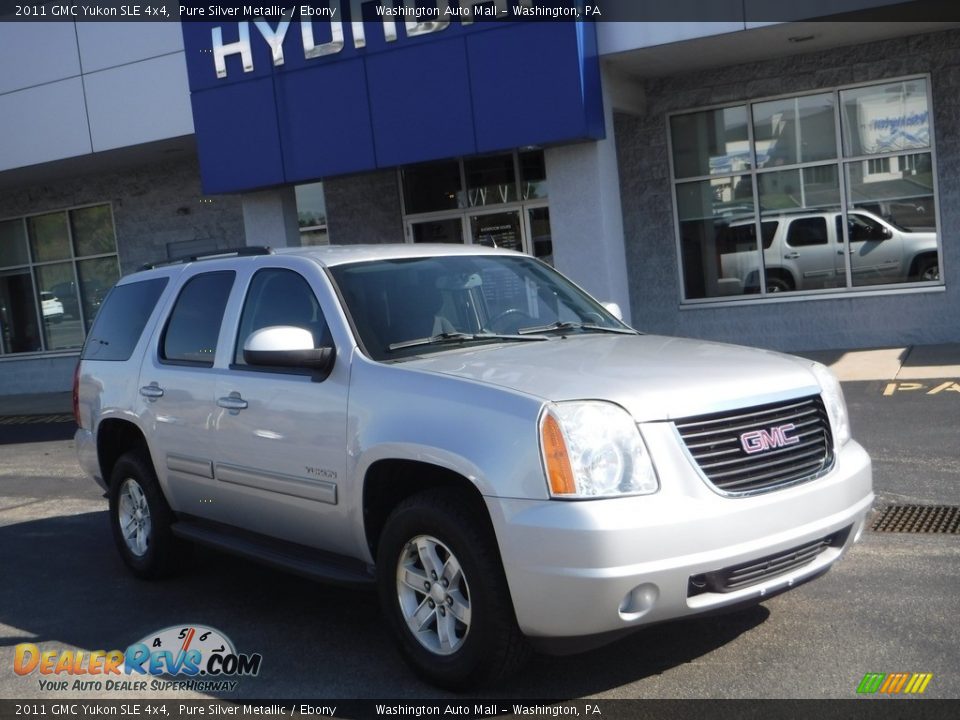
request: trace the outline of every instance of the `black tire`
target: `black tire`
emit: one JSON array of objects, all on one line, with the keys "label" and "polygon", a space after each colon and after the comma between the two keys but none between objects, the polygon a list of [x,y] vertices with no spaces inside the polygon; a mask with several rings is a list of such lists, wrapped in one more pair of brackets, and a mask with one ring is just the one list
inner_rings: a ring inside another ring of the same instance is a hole
[{"label": "black tire", "polygon": [[[389,516],[380,539],[377,555],[377,584],[383,610],[405,658],[421,678],[440,687],[457,690],[489,684],[518,670],[530,655],[529,645],[518,628],[501,561],[489,522],[476,511],[477,504],[466,494],[452,489],[437,488],[425,491],[403,501]],[[415,573],[423,572],[422,581],[429,582],[429,573],[413,541],[426,548],[432,542],[445,569],[458,567],[463,572],[433,579],[436,588],[428,592],[426,587],[415,590],[409,585],[400,582],[401,566]],[[427,617],[418,638],[408,624],[404,610],[417,604]],[[454,631],[447,633],[451,648],[429,647],[441,639],[441,622]],[[469,608],[469,621],[466,626],[460,619],[465,607]],[[439,583],[452,578],[453,584],[440,590]],[[449,606],[450,612],[440,616]]]},{"label": "black tire", "polygon": [[793,291],[794,287],[792,280],[785,276],[778,273],[767,273],[766,280],[766,290],[768,294]]},{"label": "black tire", "polygon": [[936,281],[940,280],[940,275],[937,256],[927,256],[919,259],[916,264],[915,279],[919,281]]},{"label": "black tire", "polygon": [[[109,508],[112,534],[121,558],[135,576],[145,579],[154,579],[171,575],[182,566],[186,549],[185,544],[174,536],[171,531],[174,516],[162,493],[151,463],[138,452],[128,452],[118,459],[112,471],[109,496]],[[143,499],[134,502],[134,497]],[[121,516],[127,519],[126,524]]]}]

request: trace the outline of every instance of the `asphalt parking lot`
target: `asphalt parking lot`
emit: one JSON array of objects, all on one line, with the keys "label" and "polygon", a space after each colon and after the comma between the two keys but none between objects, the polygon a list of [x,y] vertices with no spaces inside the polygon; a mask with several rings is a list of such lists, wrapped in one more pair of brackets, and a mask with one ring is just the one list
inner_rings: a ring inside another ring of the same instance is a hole
[{"label": "asphalt parking lot", "polygon": [[[42,690],[36,674],[22,677],[12,672],[15,645],[27,642],[55,650],[119,649],[162,628],[196,623],[223,630],[241,651],[263,654],[261,674],[240,680],[234,691],[207,694],[224,698],[453,698],[417,680],[404,665],[385,632],[374,594],[324,586],[222,555],[199,550],[182,576],[158,583],[139,582],[126,572],[111,545],[105,501],[96,485],[81,476],[74,457],[71,421],[25,421],[0,420],[0,677],[0,699],[26,699],[136,697],[132,692]],[[536,657],[523,673],[480,697],[560,699],[591,698],[857,698],[856,689],[866,673],[933,673],[924,698],[960,698],[960,587],[960,544],[957,536],[867,532],[859,545],[826,576],[764,604],[729,615],[672,623],[644,630],[605,648],[573,657]],[[960,379],[924,378],[919,388],[883,380],[844,383],[855,435],[873,456],[878,509],[889,504],[960,505]],[[197,698],[205,694],[173,689],[150,697]]]}]

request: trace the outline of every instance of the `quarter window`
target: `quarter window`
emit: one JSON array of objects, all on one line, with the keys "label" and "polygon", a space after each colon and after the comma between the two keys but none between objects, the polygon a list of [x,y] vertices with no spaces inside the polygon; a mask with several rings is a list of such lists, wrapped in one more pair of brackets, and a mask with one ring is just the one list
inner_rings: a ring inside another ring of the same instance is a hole
[{"label": "quarter window", "polygon": [[134,282],[115,287],[108,296],[86,343],[82,355],[83,359],[117,361],[125,361],[129,359],[160,296],[169,281],[165,277],[138,282]]}]

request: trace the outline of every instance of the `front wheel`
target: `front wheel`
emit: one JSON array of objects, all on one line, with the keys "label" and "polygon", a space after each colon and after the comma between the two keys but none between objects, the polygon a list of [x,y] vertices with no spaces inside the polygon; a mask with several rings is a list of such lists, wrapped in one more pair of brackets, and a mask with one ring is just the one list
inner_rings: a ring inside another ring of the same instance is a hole
[{"label": "front wheel", "polygon": [[440,488],[418,494],[402,502],[389,517],[380,540],[377,557],[378,589],[384,612],[405,657],[420,677],[443,688],[457,689],[486,684],[517,670],[529,653],[526,641],[518,628],[496,544],[488,524],[465,494]]},{"label": "front wheel", "polygon": [[184,553],[183,543],[172,535],[170,527],[173,521],[173,514],[164,497],[151,464],[138,453],[132,451],[122,456],[115,464],[111,478],[109,497],[109,508],[112,532],[116,546],[124,562],[136,576],[146,579],[156,578],[171,574],[177,569]]},{"label": "front wheel", "polygon": [[917,262],[916,278],[920,281],[939,281],[940,277],[939,266],[937,258],[935,257],[927,257],[923,258]]}]

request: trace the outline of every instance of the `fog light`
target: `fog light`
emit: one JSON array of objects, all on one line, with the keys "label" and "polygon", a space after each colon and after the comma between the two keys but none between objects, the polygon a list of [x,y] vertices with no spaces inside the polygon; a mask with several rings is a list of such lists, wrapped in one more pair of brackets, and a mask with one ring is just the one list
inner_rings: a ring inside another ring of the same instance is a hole
[{"label": "fog light", "polygon": [[620,617],[627,621],[633,621],[648,613],[654,606],[659,596],[659,589],[655,584],[646,583],[633,588],[622,600],[618,609]]}]

